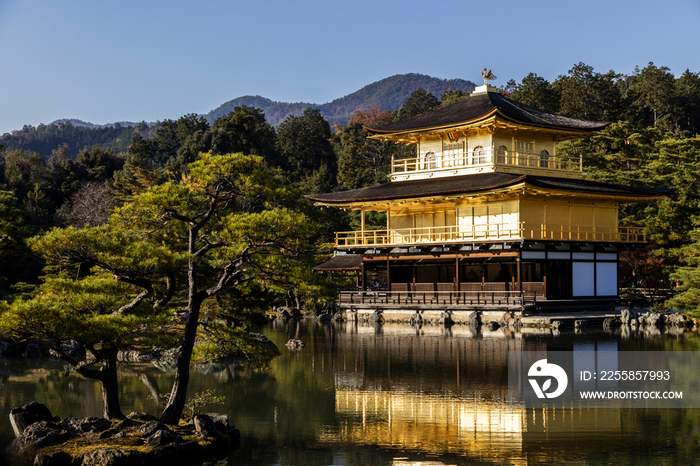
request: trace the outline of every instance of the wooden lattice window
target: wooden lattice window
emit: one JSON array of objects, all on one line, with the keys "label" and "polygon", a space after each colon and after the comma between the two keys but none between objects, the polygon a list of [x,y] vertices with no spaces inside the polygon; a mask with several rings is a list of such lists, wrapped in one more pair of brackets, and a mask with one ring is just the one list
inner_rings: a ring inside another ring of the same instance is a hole
[{"label": "wooden lattice window", "polygon": [[447,167],[464,165],[464,142],[458,142],[454,143],[443,143],[443,166]]},{"label": "wooden lattice window", "polygon": [[425,156],[425,168],[428,169],[434,169],[438,168],[438,162],[436,154],[433,152],[428,152]]},{"label": "wooden lattice window", "polygon": [[507,163],[507,159],[508,151],[506,145],[502,145],[498,147],[496,155],[496,162],[499,163]]},{"label": "wooden lattice window", "polygon": [[485,164],[486,162],[487,157],[486,155],[486,151],[483,146],[477,146],[473,149],[472,154],[472,164],[474,165],[481,164]]}]

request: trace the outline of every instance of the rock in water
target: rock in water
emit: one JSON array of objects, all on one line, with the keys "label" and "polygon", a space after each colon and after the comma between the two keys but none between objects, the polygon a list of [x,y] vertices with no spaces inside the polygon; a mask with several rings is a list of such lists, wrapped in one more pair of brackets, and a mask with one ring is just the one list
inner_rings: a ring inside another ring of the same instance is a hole
[{"label": "rock in water", "polygon": [[279,350],[277,346],[263,334],[259,333],[255,333],[251,332],[250,334],[255,340],[256,341],[263,344],[271,349],[278,352]]},{"label": "rock in water", "polygon": [[202,437],[210,437],[214,435],[217,429],[213,420],[209,416],[205,415],[195,415],[193,418],[193,422],[196,430],[198,434]]},{"label": "rock in water", "polygon": [[305,347],[305,343],[303,341],[295,339],[291,339],[284,345],[286,346],[291,350],[297,350],[301,349]]},{"label": "rock in water", "polygon": [[471,327],[477,328],[481,326],[482,323],[481,314],[480,312],[475,310],[469,316],[468,321],[468,325]]},{"label": "rock in water", "polygon": [[562,330],[564,326],[564,322],[563,321],[555,320],[556,321],[552,321],[550,325],[552,330]]},{"label": "rock in water", "polygon": [[509,311],[504,313],[501,317],[498,322],[501,327],[511,327],[515,329],[518,329],[522,327],[520,316],[517,316],[512,312]]},{"label": "rock in water", "polygon": [[10,422],[13,428],[16,437],[19,437],[25,429],[25,428],[34,423],[42,421],[54,421],[53,416],[45,404],[34,401],[24,406],[12,409],[10,412]]},{"label": "rock in water", "polygon": [[627,309],[623,309],[622,311],[621,309],[621,321],[623,325],[632,325],[633,321],[637,321],[637,315],[636,313],[632,311]]},{"label": "rock in water", "polygon": [[443,311],[440,316],[438,320],[438,323],[444,325],[449,326],[453,324],[454,322],[452,318],[452,314],[448,311]]},{"label": "rock in water", "polygon": [[681,328],[688,327],[688,320],[684,314],[678,313],[673,313],[666,316],[666,324],[675,326]]}]

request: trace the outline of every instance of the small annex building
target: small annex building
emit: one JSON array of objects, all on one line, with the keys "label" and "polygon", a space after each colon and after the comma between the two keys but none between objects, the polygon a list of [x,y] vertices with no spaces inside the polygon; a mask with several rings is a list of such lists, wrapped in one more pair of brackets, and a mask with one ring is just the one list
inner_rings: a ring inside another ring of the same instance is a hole
[{"label": "small annex building", "polygon": [[[565,157],[557,155],[557,142],[591,136],[609,124],[555,115],[508,99],[485,81],[468,98],[416,117],[379,126],[365,126],[372,138],[416,145],[416,157],[393,161],[388,183],[347,191],[305,196],[318,205],[362,211],[361,230],[336,233],[335,255],[316,269],[322,271],[353,271],[358,274],[358,290],[339,294],[340,307],[407,308],[475,309],[479,307],[534,311],[546,307],[570,308],[574,304],[591,307],[613,305],[619,300],[618,273],[619,253],[646,243],[644,228],[618,224],[619,205],[662,199],[674,189],[635,187],[585,180],[581,157]],[[366,229],[364,219],[368,210],[386,213],[386,229]],[[381,280],[367,280],[368,274]]]}]

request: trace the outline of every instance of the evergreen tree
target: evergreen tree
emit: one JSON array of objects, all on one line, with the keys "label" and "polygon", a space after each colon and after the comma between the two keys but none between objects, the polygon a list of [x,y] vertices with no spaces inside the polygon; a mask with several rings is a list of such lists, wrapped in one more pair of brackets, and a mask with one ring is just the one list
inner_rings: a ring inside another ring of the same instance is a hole
[{"label": "evergreen tree", "polygon": [[301,117],[290,116],[281,123],[277,132],[277,148],[280,157],[279,164],[286,172],[290,181],[297,184],[304,193],[320,193],[332,191],[335,187],[335,181],[337,177],[337,163],[336,156],[331,143],[332,137],[330,126],[325,120],[318,109],[307,108]]},{"label": "evergreen tree", "polygon": [[629,117],[642,126],[653,126],[663,131],[673,131],[675,125],[673,112],[676,107],[675,78],[668,67],[657,67],[651,62],[642,70],[636,69],[627,95]]},{"label": "evergreen tree", "polygon": [[440,106],[440,102],[436,96],[428,92],[422,88],[419,88],[410,95],[406,101],[398,111],[395,120],[400,121],[408,119],[436,109]]},{"label": "evergreen tree", "polygon": [[560,113],[566,116],[596,121],[616,121],[622,115],[622,94],[616,83],[618,75],[611,71],[603,75],[594,71],[592,67],[583,63],[579,63],[572,68],[567,75],[562,75],[557,78],[552,85],[553,91],[560,95]]},{"label": "evergreen tree", "polygon": [[512,99],[530,106],[536,108],[555,113],[559,112],[561,96],[559,90],[551,85],[547,80],[534,73],[529,73],[519,84],[512,80],[508,82],[508,87],[512,92]]}]

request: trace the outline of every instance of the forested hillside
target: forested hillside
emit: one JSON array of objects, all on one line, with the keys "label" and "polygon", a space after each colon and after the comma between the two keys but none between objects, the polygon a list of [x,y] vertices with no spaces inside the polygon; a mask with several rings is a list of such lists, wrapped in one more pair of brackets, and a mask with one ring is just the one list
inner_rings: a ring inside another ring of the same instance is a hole
[{"label": "forested hillside", "polygon": [[144,123],[137,126],[123,126],[117,123],[112,126],[101,127],[75,126],[70,122],[36,126],[35,127],[26,125],[21,129],[0,136],[0,145],[9,150],[23,150],[36,153],[47,160],[54,151],[60,148],[74,159],[80,150],[98,145],[105,149],[109,148],[119,153],[126,152],[135,134],[150,137],[152,129],[148,124]]},{"label": "forested hillside", "polygon": [[[139,122],[122,121],[103,125],[87,122],[77,119],[60,119],[54,121],[50,123],[52,125],[65,124],[69,123],[74,126],[92,128],[103,128],[112,127],[117,125],[122,126],[131,126],[135,127],[143,124],[144,122],[139,123]],[[153,123],[148,124],[152,125]]]}]

